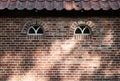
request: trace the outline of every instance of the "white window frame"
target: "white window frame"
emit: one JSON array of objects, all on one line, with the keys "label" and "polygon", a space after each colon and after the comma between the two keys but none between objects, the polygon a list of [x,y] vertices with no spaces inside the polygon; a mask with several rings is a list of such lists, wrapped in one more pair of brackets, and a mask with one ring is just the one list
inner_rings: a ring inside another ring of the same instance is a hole
[{"label": "white window frame", "polygon": [[[87,26],[85,24],[85,28],[82,30],[80,26],[77,27],[74,32],[74,35],[91,35],[92,33],[91,29]],[[89,34],[84,33],[84,31],[87,27],[88,28],[90,32]],[[78,28],[81,30],[81,34],[77,34],[75,33]],[[82,25],[81,24],[81,26],[82,26]],[[83,24],[83,26],[84,26],[84,25]]]},{"label": "white window frame", "polygon": [[[39,26],[36,31],[33,24],[31,27],[30,26],[27,32],[27,35],[44,35],[44,31],[42,27],[38,25]],[[32,27],[35,32],[35,34],[30,34],[29,32]],[[40,34],[36,32],[41,28],[43,30],[43,34]]]}]

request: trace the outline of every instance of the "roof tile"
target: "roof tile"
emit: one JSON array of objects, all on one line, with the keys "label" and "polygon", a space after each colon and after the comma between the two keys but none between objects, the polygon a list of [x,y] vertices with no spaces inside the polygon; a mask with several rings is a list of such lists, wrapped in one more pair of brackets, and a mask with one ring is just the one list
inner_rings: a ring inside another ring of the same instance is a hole
[{"label": "roof tile", "polygon": [[44,7],[44,2],[39,0],[40,1],[36,2],[36,7],[34,7],[38,10],[42,10]]},{"label": "roof tile", "polygon": [[16,8],[16,1],[14,0],[15,1],[11,1],[8,6],[8,9],[12,10]]},{"label": "roof tile", "polygon": [[91,8],[94,10],[100,10],[101,7],[100,6],[98,1],[94,1],[96,2],[91,2]]},{"label": "roof tile", "polygon": [[20,10],[24,10],[22,9],[26,8],[26,2],[24,1],[17,1],[18,5],[17,3],[17,9]]},{"label": "roof tile", "polygon": [[84,8],[84,10],[90,10],[91,8],[90,4],[91,6],[90,2],[86,1],[82,1],[82,8]]},{"label": "roof tile", "polygon": [[9,1],[7,0],[0,0],[4,2]]},{"label": "roof tile", "polygon": [[1,1],[0,4],[0,9],[2,9],[9,8],[7,7],[8,5],[7,1]]},{"label": "roof tile", "polygon": [[120,7],[120,1],[118,1],[119,9]]},{"label": "roof tile", "polygon": [[46,3],[44,7],[45,9],[49,10],[53,10],[54,8],[54,2],[49,0],[50,1],[46,1]]},{"label": "roof tile", "polygon": [[30,1],[26,2],[26,7],[29,11],[30,10],[34,9],[35,3],[34,1]]},{"label": "roof tile", "polygon": [[108,2],[110,3],[109,4],[112,9],[115,10],[119,9],[119,5],[116,1],[112,0]]},{"label": "roof tile", "polygon": [[58,10],[62,10],[63,8],[63,2],[61,1],[54,1],[54,9]]},{"label": "roof tile", "polygon": [[73,9],[73,5],[72,1],[68,0],[63,2],[64,4],[64,8],[67,10],[72,10]]},{"label": "roof tile", "polygon": [[71,9],[78,10],[82,10],[80,9],[88,10],[92,10],[90,9],[97,10],[101,10],[99,9],[107,10],[111,9],[115,10],[120,9],[120,0],[0,0],[0,10],[2,10],[6,8],[10,10],[12,10],[16,9],[21,10],[25,9],[30,10],[35,9],[40,10],[44,9],[51,10],[55,9],[58,10],[64,10],[62,9],[69,10],[73,10]]},{"label": "roof tile", "polygon": [[25,2],[27,0],[18,0],[21,2]]},{"label": "roof tile", "polygon": [[18,0],[9,0],[12,2],[16,2]]},{"label": "roof tile", "polygon": [[80,1],[77,1],[73,2],[73,9],[77,10],[81,10],[82,8],[82,3]]},{"label": "roof tile", "polygon": [[109,10],[110,8],[110,6],[108,2],[106,1],[100,1],[100,5],[101,9],[105,10]]}]

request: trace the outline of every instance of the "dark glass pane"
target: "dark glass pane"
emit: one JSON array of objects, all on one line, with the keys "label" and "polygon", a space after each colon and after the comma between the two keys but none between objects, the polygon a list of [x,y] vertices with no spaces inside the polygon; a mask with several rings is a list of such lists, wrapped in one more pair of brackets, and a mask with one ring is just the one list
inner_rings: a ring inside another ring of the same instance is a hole
[{"label": "dark glass pane", "polygon": [[88,28],[86,28],[83,33],[91,34],[90,33],[90,29]]},{"label": "dark glass pane", "polygon": [[75,32],[75,34],[81,34],[82,33],[80,29],[78,27]]},{"label": "dark glass pane", "polygon": [[37,32],[37,34],[43,34],[43,29],[41,28],[39,28]]},{"label": "dark glass pane", "polygon": [[35,32],[33,28],[30,28],[29,33],[30,34],[35,34]]},{"label": "dark glass pane", "polygon": [[81,26],[79,27],[83,30],[85,27],[86,26]]},{"label": "dark glass pane", "polygon": [[37,25],[35,25],[33,26],[35,30],[37,30],[39,26]]}]

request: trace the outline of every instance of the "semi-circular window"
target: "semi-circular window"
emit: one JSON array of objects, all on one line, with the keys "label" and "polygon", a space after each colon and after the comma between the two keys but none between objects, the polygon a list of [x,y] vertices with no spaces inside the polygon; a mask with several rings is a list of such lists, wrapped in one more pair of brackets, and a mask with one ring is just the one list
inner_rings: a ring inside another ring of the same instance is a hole
[{"label": "semi-circular window", "polygon": [[91,35],[92,32],[89,26],[78,26],[75,31],[75,35]]},{"label": "semi-circular window", "polygon": [[28,30],[28,35],[43,35],[44,33],[43,28],[39,25],[32,25]]}]

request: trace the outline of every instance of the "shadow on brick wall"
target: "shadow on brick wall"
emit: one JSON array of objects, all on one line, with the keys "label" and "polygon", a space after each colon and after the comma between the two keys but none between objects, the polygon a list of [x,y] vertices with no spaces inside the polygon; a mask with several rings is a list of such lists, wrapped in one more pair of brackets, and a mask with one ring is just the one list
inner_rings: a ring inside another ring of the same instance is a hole
[{"label": "shadow on brick wall", "polygon": [[[27,39],[25,35],[21,36],[16,34],[20,32],[14,33],[14,31],[10,31],[10,28],[5,25],[1,23],[1,26],[4,30],[2,32],[7,32],[6,34],[0,35],[1,45],[0,50],[0,80],[5,81],[16,81],[20,80],[21,81],[25,81],[29,78],[31,78],[32,79],[28,81],[63,81],[68,80],[75,81],[73,80],[80,81],[86,81],[90,80],[95,81],[104,81],[102,80],[111,81],[119,81],[120,79],[119,75],[120,75],[119,71],[120,65],[120,53],[119,48],[120,50],[119,41],[119,25],[120,24],[116,25],[116,22],[111,24],[108,22],[109,23],[105,23],[102,25],[108,24],[101,29],[102,26],[98,26],[98,33],[97,31],[93,34],[92,38],[88,41],[74,40],[74,41],[70,38],[66,40],[60,39],[59,37],[59,39],[51,40],[46,39],[46,40],[42,39],[38,40],[32,39]],[[7,28],[5,29],[4,29],[4,25]],[[41,71],[45,71],[42,74]],[[42,80],[41,77],[45,77]],[[10,25],[9,23],[8,21],[8,25]],[[30,76],[33,75],[32,77]]]}]

